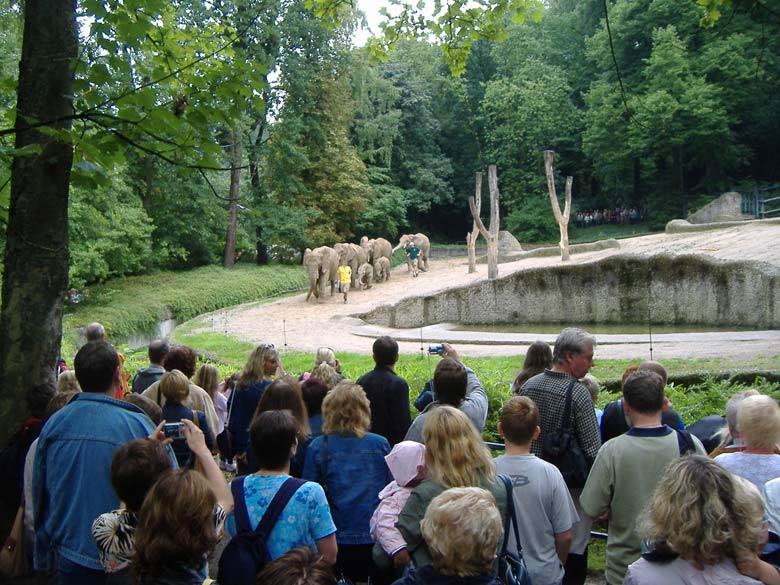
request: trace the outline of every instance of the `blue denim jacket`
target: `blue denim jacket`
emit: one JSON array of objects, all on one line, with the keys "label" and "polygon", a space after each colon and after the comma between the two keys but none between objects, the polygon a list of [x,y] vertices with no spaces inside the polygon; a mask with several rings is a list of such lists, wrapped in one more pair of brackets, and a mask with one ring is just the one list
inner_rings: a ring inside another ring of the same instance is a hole
[{"label": "blue denim jacket", "polygon": [[228,402],[229,419],[226,423],[232,438],[232,449],[234,453],[239,454],[246,452],[248,448],[249,438],[249,427],[260,399],[266,387],[272,382],[268,378],[249,386],[234,389]]},{"label": "blue denim jacket", "polygon": [[35,455],[33,474],[33,502],[35,513],[35,534],[34,563],[37,570],[50,570],[55,552],[71,562],[90,569],[101,570],[97,549],[91,534],[91,526],[96,517],[118,507],[119,501],[111,485],[110,476],[111,459],[117,447],[131,440],[149,436],[155,428],[149,418],[136,406],[101,394],[84,392],[79,394],[67,405],[51,417],[43,427]]},{"label": "blue denim jacket", "polygon": [[307,450],[302,478],[318,482],[325,488],[334,522],[337,528],[337,543],[346,545],[373,543],[369,525],[372,514],[379,503],[378,493],[393,479],[384,458],[390,451],[389,442],[383,437],[369,432],[362,439],[353,435],[337,434],[327,435],[327,477],[323,477],[323,436],[313,439]]}]

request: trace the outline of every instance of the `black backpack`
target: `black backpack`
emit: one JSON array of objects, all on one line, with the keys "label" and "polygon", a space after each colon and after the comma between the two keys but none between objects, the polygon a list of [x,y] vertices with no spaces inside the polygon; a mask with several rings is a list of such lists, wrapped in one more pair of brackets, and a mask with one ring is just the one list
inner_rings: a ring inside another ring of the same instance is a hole
[{"label": "black backpack", "polygon": [[267,546],[267,540],[282,511],[295,492],[306,482],[292,477],[287,479],[278,490],[255,530],[251,530],[243,489],[245,477],[240,477],[231,482],[231,489],[235,504],[234,513],[237,534],[228,542],[219,561],[219,569],[218,578],[220,585],[254,585],[257,573],[271,560]]},{"label": "black backpack", "polygon": [[560,429],[547,434],[543,439],[541,458],[555,465],[560,471],[566,484],[570,488],[582,488],[588,476],[592,462],[582,450],[572,427],[571,421],[572,393],[576,380],[572,380],[567,389],[564,410]]}]

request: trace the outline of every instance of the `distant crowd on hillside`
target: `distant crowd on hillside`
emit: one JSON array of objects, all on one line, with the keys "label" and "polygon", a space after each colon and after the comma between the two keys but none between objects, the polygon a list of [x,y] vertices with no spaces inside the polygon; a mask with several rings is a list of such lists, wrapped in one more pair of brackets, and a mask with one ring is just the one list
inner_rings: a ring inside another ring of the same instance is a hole
[{"label": "distant crowd on hillside", "polygon": [[576,226],[579,228],[584,228],[603,225],[632,225],[646,222],[648,212],[646,208],[628,207],[617,207],[613,209],[589,209],[582,211],[577,211],[575,217]]},{"label": "distant crowd on hillside", "polygon": [[272,343],[254,348],[242,370],[222,379],[213,364],[198,367],[194,350],[156,339],[149,347],[149,365],[128,378],[121,355],[105,340],[103,327],[93,322],[70,370],[62,363],[57,383],[36,385],[28,392],[29,417],[0,455],[3,547],[0,557],[0,575],[37,574],[40,582],[62,585],[209,585],[317,585],[375,584],[418,585],[585,584],[592,524],[607,521],[606,581],[611,585],[653,585],[780,584],[780,407],[774,399],[752,390],[731,397],[722,416],[708,416],[686,427],[664,394],[668,373],[658,361],[643,362],[624,371],[621,399],[595,408],[600,383],[590,374],[597,340],[577,327],[562,330],[551,348],[545,341],[532,343],[497,415],[503,453],[495,459],[482,437],[489,412],[489,400],[479,378],[449,343],[430,349],[442,358],[413,406],[419,413],[412,418],[408,383],[394,371],[400,358],[398,342],[385,335],[374,340],[372,351],[375,367],[353,381],[346,378],[332,348],[317,349],[310,371],[290,375]]}]

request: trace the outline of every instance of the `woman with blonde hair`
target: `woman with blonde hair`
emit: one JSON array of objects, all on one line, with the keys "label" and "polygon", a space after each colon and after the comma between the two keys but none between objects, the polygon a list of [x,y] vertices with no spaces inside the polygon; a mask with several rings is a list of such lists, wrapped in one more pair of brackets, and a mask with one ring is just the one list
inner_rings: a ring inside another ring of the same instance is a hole
[{"label": "woman with blonde hair", "polygon": [[718,464],[704,456],[688,456],[669,463],[637,523],[638,532],[645,541],[643,558],[629,565],[624,583],[628,585],[653,585],[660,582],[666,585],[711,584],[728,583],[741,585],[756,584],[761,582],[739,574],[735,561],[746,556],[750,557],[766,539],[766,525],[762,526],[763,508],[760,495],[753,484],[730,473]]},{"label": "woman with blonde hair", "polygon": [[308,447],[302,478],[320,483],[327,494],[337,531],[338,553],[337,570],[353,581],[365,581],[372,576],[376,579],[379,575],[373,564],[371,553],[373,542],[370,532],[370,520],[379,502],[378,494],[393,479],[385,461],[391,447],[384,437],[368,432],[371,420],[370,404],[361,386],[349,380],[344,380],[335,386],[326,396],[322,403],[323,435],[314,439]]},{"label": "woman with blonde hair", "polygon": [[278,372],[284,374],[279,355],[273,344],[261,344],[253,350],[240,374],[234,390],[228,401],[228,407],[229,415],[227,423],[232,450],[235,454],[239,475],[246,475],[248,471],[248,461],[246,453],[249,441],[248,429],[263,392]]},{"label": "woman with blonde hair", "polygon": [[316,378],[320,380],[330,389],[343,380],[344,380],[344,376],[339,373],[336,369],[324,361],[323,363],[319,364],[313,369],[310,377]]},{"label": "woman with blonde hair", "polygon": [[397,526],[407,544],[408,551],[417,567],[422,567],[431,563],[431,555],[421,530],[420,523],[430,502],[443,491],[455,487],[480,487],[489,491],[495,499],[503,518],[507,508],[507,495],[505,486],[497,477],[491,454],[467,416],[459,410],[450,406],[439,406],[430,413],[423,428],[423,437],[426,448],[425,459],[431,479],[424,481],[414,489],[400,515]]},{"label": "woman with blonde hair", "polygon": [[224,429],[227,413],[227,399],[223,393],[219,392],[220,377],[219,372],[216,367],[210,364],[203,364],[196,372],[193,378],[193,383],[202,388],[207,392],[211,399],[217,414],[218,420],[218,425],[215,434],[218,435],[222,433]]},{"label": "woman with blonde hair", "polygon": [[773,398],[763,395],[753,395],[745,398],[739,406],[737,417],[739,431],[744,447],[741,451],[719,454],[714,460],[733,473],[750,481],[760,490],[766,482],[780,476],[780,456],[774,452],[780,437],[780,407]]}]

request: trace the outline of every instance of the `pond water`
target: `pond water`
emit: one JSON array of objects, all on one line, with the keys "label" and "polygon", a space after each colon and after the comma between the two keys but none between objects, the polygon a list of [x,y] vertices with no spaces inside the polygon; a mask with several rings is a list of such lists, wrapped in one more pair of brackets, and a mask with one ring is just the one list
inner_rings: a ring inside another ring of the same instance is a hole
[{"label": "pond water", "polygon": [[157,323],[156,327],[149,331],[145,332],[138,332],[129,336],[126,340],[122,340],[129,348],[134,349],[142,348],[148,346],[150,342],[156,339],[162,339],[168,337],[177,325],[176,319],[167,319]]},{"label": "pond water", "polygon": [[[512,333],[519,334],[523,333],[558,334],[561,329],[570,325],[566,324],[536,323],[509,323],[505,324],[460,324],[452,328],[453,331],[468,331],[494,333]],[[577,323],[576,326],[585,330],[594,335],[639,335],[648,334],[649,328],[647,323],[623,323],[617,324]],[[728,326],[683,324],[679,325],[661,324],[652,324],[652,334],[668,334],[714,332],[741,331],[753,330],[756,328]]]}]

